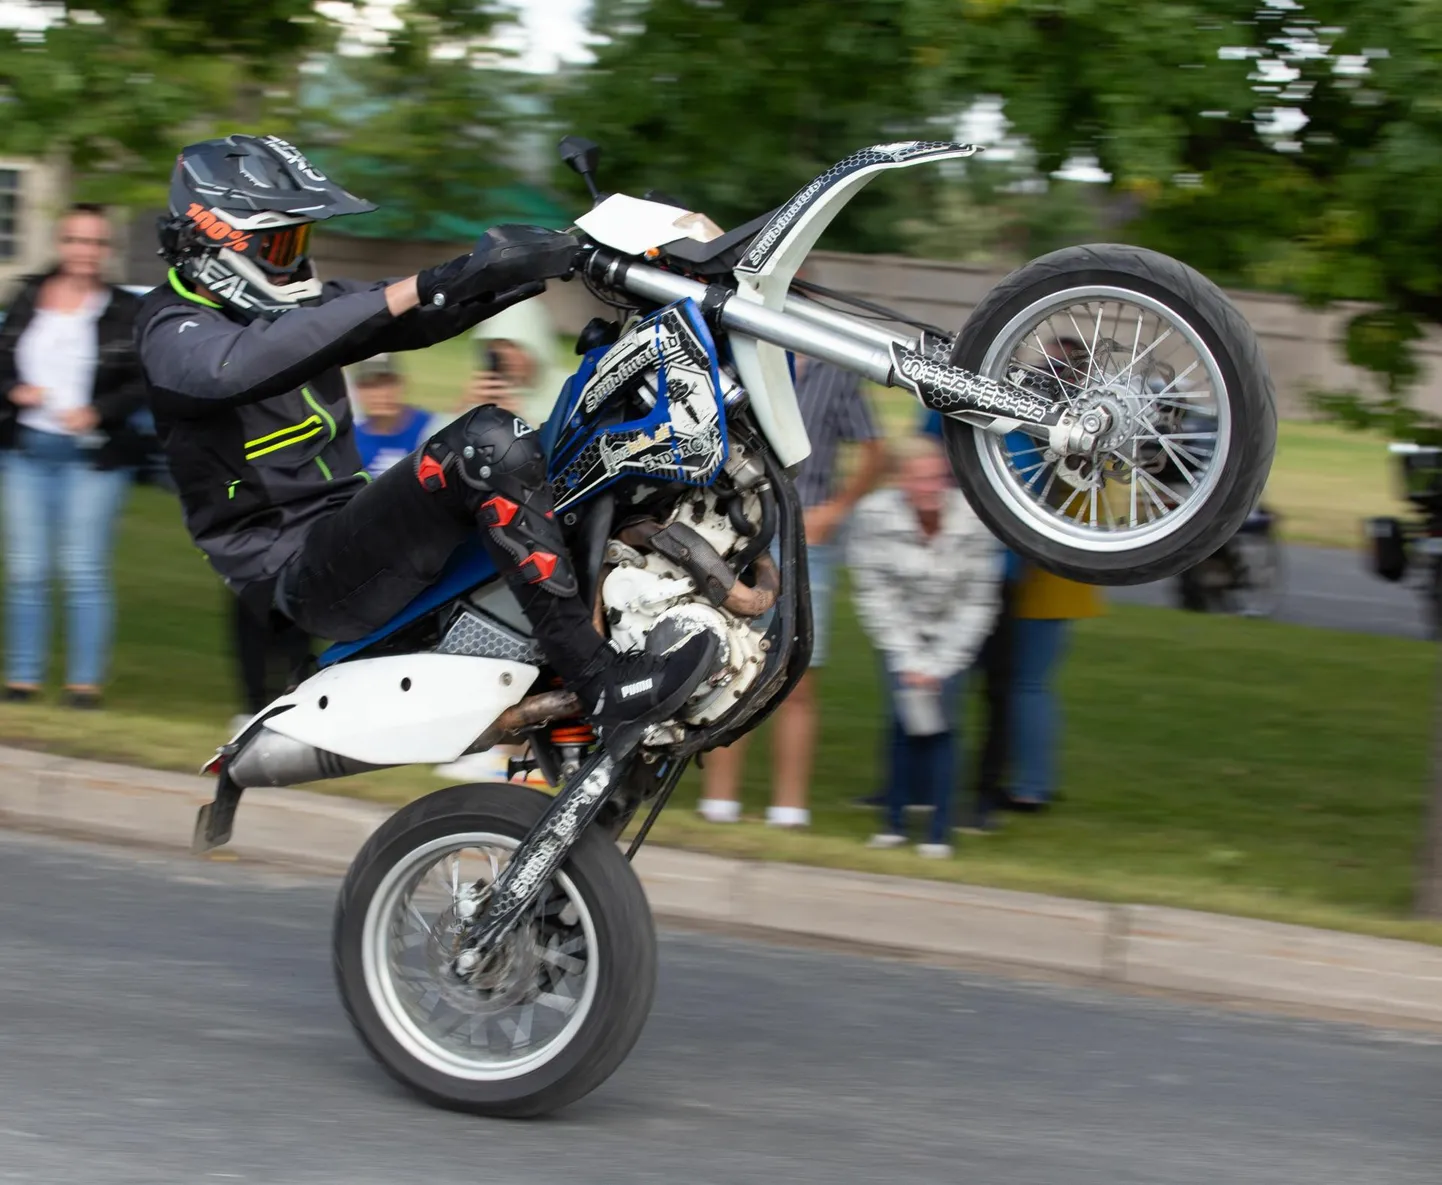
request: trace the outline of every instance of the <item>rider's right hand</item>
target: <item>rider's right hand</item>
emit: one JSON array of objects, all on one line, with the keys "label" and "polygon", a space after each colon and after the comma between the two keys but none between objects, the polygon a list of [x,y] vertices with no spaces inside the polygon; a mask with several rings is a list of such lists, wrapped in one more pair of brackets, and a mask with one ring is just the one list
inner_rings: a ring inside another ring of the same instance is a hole
[{"label": "rider's right hand", "polygon": [[480,238],[471,253],[423,271],[416,277],[420,305],[437,307],[473,300],[527,283],[565,276],[572,272],[580,243],[575,236],[534,226],[502,225],[493,228]]}]

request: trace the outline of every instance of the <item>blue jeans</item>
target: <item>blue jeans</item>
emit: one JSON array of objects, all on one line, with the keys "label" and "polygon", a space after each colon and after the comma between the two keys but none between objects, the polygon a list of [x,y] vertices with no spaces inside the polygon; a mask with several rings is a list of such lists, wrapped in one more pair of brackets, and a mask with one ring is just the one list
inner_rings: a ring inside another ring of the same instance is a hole
[{"label": "blue jeans", "polygon": [[1014,621],[1011,717],[1011,797],[1021,802],[1048,802],[1055,789],[1056,754],[1061,738],[1062,719],[1059,698],[1055,690],[1056,672],[1068,638],[1070,621],[1062,619],[1022,619]]},{"label": "blue jeans", "polygon": [[98,686],[104,679],[113,626],[114,609],[109,567],[115,524],[128,490],[129,470],[98,471],[74,437],[21,428],[15,450],[3,454],[3,482],[0,486],[5,536],[6,620],[6,683],[38,685],[44,681],[49,648],[50,576],[57,566],[66,588],[67,686]]},{"label": "blue jeans", "polygon": [[[928,843],[950,843],[953,805],[957,780],[959,737],[958,730],[950,722],[956,721],[958,704],[966,683],[966,672],[960,672],[943,681],[941,691],[943,718],[949,726],[936,735],[921,737],[907,735],[892,709],[890,763],[885,814],[886,829],[890,834],[905,835],[905,808],[912,803],[933,805],[928,834]],[[897,675],[887,670],[884,675],[891,704],[900,685]]]}]

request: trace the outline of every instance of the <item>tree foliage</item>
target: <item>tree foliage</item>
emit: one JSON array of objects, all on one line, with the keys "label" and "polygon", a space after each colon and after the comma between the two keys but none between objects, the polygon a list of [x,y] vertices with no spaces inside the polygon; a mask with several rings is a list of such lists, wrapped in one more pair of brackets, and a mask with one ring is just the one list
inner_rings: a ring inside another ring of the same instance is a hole
[{"label": "tree foliage", "polygon": [[[608,188],[639,193],[655,186],[730,227],[773,208],[836,161],[867,144],[915,135],[949,136],[951,128],[932,121],[938,109],[908,65],[921,60],[925,48],[909,30],[905,5],[891,0],[788,0],[604,0],[595,7],[592,30],[605,38],[592,65],[556,101],[557,126],[595,140],[603,147],[602,182]],[[893,225],[915,209],[918,189],[878,183],[852,204],[826,242],[866,250],[898,250]]]},{"label": "tree foliage", "polygon": [[0,31],[0,96],[9,117],[0,125],[0,151],[53,158],[70,164],[77,195],[132,205],[159,202],[176,148],[204,137],[236,131],[267,131],[322,140],[348,183],[357,172],[381,200],[402,200],[417,218],[457,200],[456,186],[480,184],[506,172],[495,151],[504,113],[495,99],[494,54],[480,61],[476,47],[498,27],[500,6],[490,0],[410,0],[387,9],[386,28],[369,27],[366,44],[344,45],[363,3],[332,2],[319,7],[311,0],[140,0],[134,3],[106,2],[55,6],[53,23],[40,32]]}]

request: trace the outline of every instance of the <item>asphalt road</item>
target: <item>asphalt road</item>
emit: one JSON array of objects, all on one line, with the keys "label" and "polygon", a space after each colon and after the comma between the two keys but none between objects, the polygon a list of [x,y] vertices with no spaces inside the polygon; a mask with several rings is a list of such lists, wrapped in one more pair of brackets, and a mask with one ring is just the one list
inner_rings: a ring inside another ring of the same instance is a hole
[{"label": "asphalt road", "polygon": [[70,1185],[194,1185],[207,1181],[346,1185],[658,1182],[930,1182],[1023,1185],[1175,1185],[1181,1183],[1436,1185],[1442,1160],[1442,1038],[1207,1010],[1182,1003],[999,980],[889,961],[777,948],[709,936],[665,935],[660,993],[650,1025],[628,1064],[593,1096],[551,1120],[509,1124],[443,1113],[415,1101],[372,1066],[343,1022],[330,982],[326,941],[335,882],[57,841],[0,835],[0,1179]]},{"label": "asphalt road", "polygon": [[[1410,583],[1392,585],[1372,575],[1365,567],[1360,551],[1289,545],[1284,546],[1284,595],[1275,619],[1305,625],[1416,638],[1427,638],[1422,593]],[[1108,597],[1121,603],[1173,606],[1176,602],[1175,580],[1156,584],[1106,590]]]}]

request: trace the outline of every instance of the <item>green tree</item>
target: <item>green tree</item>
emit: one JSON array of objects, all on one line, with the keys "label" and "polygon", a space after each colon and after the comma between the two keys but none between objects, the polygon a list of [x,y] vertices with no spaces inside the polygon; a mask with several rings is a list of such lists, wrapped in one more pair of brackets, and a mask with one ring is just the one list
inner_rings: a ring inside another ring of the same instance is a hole
[{"label": "green tree", "polygon": [[298,134],[305,145],[323,145],[321,156],[346,185],[387,210],[387,234],[422,234],[436,213],[475,218],[487,191],[515,179],[519,165],[513,143],[519,121],[539,114],[525,76],[504,68],[507,60],[492,47],[492,37],[505,18],[495,4],[446,2],[411,3],[395,11],[401,23],[372,54],[333,55],[304,90]]},{"label": "green tree", "polygon": [[[587,136],[603,147],[602,180],[604,187],[639,194],[654,186],[730,227],[772,209],[833,163],[866,144],[912,136],[950,138],[952,125],[930,118],[939,110],[923,84],[926,48],[908,29],[906,5],[887,0],[789,0],[598,0],[591,29],[605,38],[592,65],[580,71],[556,101],[557,128]],[[930,200],[914,173],[904,187],[880,181],[847,208],[826,243],[863,250],[897,251],[896,223]]]},{"label": "green tree", "polygon": [[51,24],[40,32],[0,31],[0,96],[9,117],[0,128],[0,150],[68,162],[77,196],[130,205],[159,204],[176,148],[206,136],[259,129],[320,140],[341,177],[420,216],[460,201],[459,189],[508,173],[498,142],[505,114],[495,100],[497,53],[480,49],[502,21],[503,9],[491,0],[409,0],[390,10],[391,23],[361,44],[344,45],[355,5],[316,6],[313,0],[205,0],[143,0],[56,5]]}]

